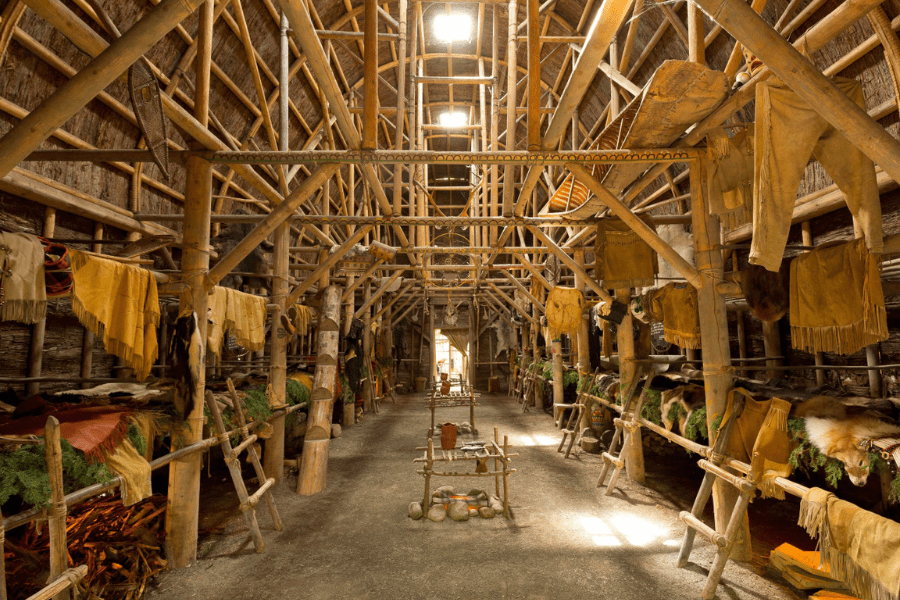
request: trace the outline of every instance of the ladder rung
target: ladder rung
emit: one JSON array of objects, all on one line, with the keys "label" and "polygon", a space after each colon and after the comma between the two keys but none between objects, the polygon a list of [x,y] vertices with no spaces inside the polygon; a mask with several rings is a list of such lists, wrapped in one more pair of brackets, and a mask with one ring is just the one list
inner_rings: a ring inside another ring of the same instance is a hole
[{"label": "ladder rung", "polygon": [[742,492],[749,492],[753,490],[754,484],[740,477],[728,472],[704,459],[700,459],[698,463],[701,468],[709,472],[726,481],[738,489]]},{"label": "ladder rung", "polygon": [[237,446],[232,449],[230,457],[230,460],[234,460],[245,450],[251,445],[256,442],[258,438],[256,434],[252,434]]},{"label": "ladder rung", "polygon": [[245,511],[250,508],[254,508],[261,498],[275,482],[274,478],[269,478],[261,487],[240,506],[241,510]]},{"label": "ladder rung", "polygon": [[604,452],[602,455],[603,460],[607,462],[611,463],[615,466],[620,469],[624,467],[624,462],[621,458],[615,457],[608,453],[609,452]]},{"label": "ladder rung", "polygon": [[691,513],[683,510],[679,515],[679,519],[688,526],[700,533],[712,543],[722,548],[726,547],[727,543],[726,537],[704,523],[697,518]]}]

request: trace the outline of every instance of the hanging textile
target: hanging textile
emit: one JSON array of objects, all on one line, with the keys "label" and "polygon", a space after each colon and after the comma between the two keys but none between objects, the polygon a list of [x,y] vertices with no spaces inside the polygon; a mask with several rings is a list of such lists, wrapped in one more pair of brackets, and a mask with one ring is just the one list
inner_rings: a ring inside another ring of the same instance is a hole
[{"label": "hanging textile", "polygon": [[645,306],[653,320],[663,323],[665,341],[687,349],[700,349],[701,340],[696,288],[688,284],[670,283],[662,288],[648,293],[649,303]]},{"label": "hanging textile", "polygon": [[47,302],[44,271],[44,254],[43,247],[37,237],[25,234],[0,232],[0,321],[11,320],[27,323],[35,323],[45,318],[46,314]]},{"label": "hanging textile", "polygon": [[[112,451],[126,438],[128,417],[131,413],[124,407],[111,405],[68,408],[51,413],[60,423],[60,437],[85,454],[86,460],[90,463],[104,460],[100,449]],[[43,436],[48,415],[44,414],[16,419],[0,427],[0,435],[34,435]]]},{"label": "hanging textile", "polygon": [[443,328],[439,330],[449,341],[450,345],[462,354],[465,359],[468,355],[469,333],[467,328],[463,328],[445,329]]},{"label": "hanging textile", "polygon": [[722,419],[723,423],[727,422],[732,413],[734,396],[740,394],[744,397],[743,409],[736,422],[724,452],[733,458],[751,464],[750,477],[759,487],[762,498],[773,497],[784,500],[784,491],[776,486],[773,480],[777,477],[788,477],[792,472],[789,460],[792,448],[787,425],[788,414],[791,406],[788,401],[776,398],[760,401],[755,400],[748,391],[742,388],[734,388],[729,392],[727,407]]},{"label": "hanging textile", "polygon": [[39,238],[43,246],[46,294],[48,298],[60,297],[68,294],[71,290],[74,282],[68,248],[64,245],[52,242],[44,238]]},{"label": "hanging textile", "polygon": [[72,307],[74,313],[81,323],[103,341],[105,349],[110,353],[123,359],[126,365],[134,370],[136,378],[141,381],[147,378],[158,354],[156,327],[159,323],[160,313],[156,279],[146,270],[71,249],[71,259],[74,276]]},{"label": "hanging textile", "polygon": [[732,137],[728,137],[726,128],[721,127],[711,130],[707,135],[707,152],[709,160],[707,171],[707,185],[709,209],[710,214],[724,214],[752,205],[753,175],[753,130],[742,128]]},{"label": "hanging textile", "polygon": [[239,346],[251,351],[261,350],[265,344],[266,298],[245,293],[229,288],[215,286],[209,298],[207,341],[208,352],[219,357],[225,331],[231,332]]},{"label": "hanging textile", "polygon": [[120,476],[120,488],[123,505],[130,506],[143,500],[152,494],[151,483],[151,466],[145,458],[139,454],[131,442],[126,438],[112,451],[106,449],[102,450],[105,464],[112,472]]},{"label": "hanging textile", "polygon": [[[654,284],[654,278],[658,271],[657,253],[635,232],[619,218],[609,218],[601,221],[597,226],[595,249],[596,258],[595,269],[595,277],[605,289],[617,289],[650,286]],[[648,214],[639,215],[644,223],[655,231],[654,226]]]},{"label": "hanging textile", "polygon": [[790,266],[790,296],[789,309],[792,347],[810,352],[832,352],[850,354],[888,337],[885,305],[879,270],[879,258],[867,252],[864,240],[860,239],[844,244],[814,250],[796,257]]},{"label": "hanging textile", "polygon": [[875,600],[897,600],[900,595],[900,524],[839,499],[834,494],[819,488],[810,488],[802,497],[798,524],[805,528],[812,537],[817,538],[823,562],[827,562],[833,575],[849,585],[854,595]]},{"label": "hanging textile", "polygon": [[574,336],[580,331],[584,299],[583,293],[579,289],[556,286],[549,292],[545,306],[548,331],[551,341],[556,339],[563,334]]},{"label": "hanging textile", "polygon": [[[773,272],[779,269],[788,235],[799,184],[811,154],[819,161],[843,193],[852,214],[864,233],[868,248],[878,254],[883,248],[881,207],[873,162],[845,138],[784,83],[770,80],[759,84],[756,89],[756,127],[753,208],[753,234],[749,261]],[[834,83],[861,107],[865,108],[861,85],[853,79],[834,78]]]}]

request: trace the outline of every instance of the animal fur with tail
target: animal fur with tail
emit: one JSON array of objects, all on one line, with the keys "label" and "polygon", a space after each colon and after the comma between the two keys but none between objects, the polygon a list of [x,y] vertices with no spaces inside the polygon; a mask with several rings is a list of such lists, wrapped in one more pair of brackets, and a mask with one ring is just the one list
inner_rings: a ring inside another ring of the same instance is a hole
[{"label": "animal fur with tail", "polygon": [[888,423],[870,414],[856,413],[838,399],[825,396],[816,396],[796,406],[794,416],[803,417],[808,441],[821,452],[842,462],[853,484],[860,487],[865,485],[869,472],[869,457],[865,448],[860,446],[865,440],[900,435],[900,426]]}]

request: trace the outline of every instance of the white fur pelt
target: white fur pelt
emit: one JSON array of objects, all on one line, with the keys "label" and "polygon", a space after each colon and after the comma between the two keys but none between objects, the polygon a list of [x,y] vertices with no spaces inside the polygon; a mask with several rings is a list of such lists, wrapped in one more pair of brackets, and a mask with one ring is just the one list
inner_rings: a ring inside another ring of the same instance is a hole
[{"label": "white fur pelt", "polygon": [[510,350],[515,352],[518,343],[516,333],[504,320],[498,320],[489,327],[496,330],[497,344],[495,351],[495,357],[499,355],[504,351]]},{"label": "white fur pelt", "polygon": [[[683,225],[657,225],[656,229],[659,236],[674,249],[690,264],[694,266],[694,250],[693,241],[691,235],[685,231]],[[665,278],[680,278],[683,276],[675,270],[662,256],[658,256],[659,268],[658,277],[662,279],[662,286],[667,282]]]}]

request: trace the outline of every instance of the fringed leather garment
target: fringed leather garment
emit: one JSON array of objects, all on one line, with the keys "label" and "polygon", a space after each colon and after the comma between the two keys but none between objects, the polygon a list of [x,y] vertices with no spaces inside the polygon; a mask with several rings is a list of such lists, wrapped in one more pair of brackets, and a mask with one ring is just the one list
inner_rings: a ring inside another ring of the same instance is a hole
[{"label": "fringed leather garment", "polygon": [[868,252],[864,240],[860,239],[841,245],[818,249],[798,256],[792,261],[790,271],[790,318],[792,347],[810,352],[833,352],[850,354],[888,337],[885,305],[879,269],[879,258]]},{"label": "fringed leather garment", "polygon": [[[844,194],[851,212],[864,233],[867,245],[872,252],[879,253],[883,248],[883,237],[881,208],[873,162],[845,138],[794,92],[778,79],[759,83],[756,89],[755,162],[754,173],[753,234],[749,261],[773,272],[779,269],[790,228],[792,215],[799,185],[811,155],[817,159]],[[865,108],[861,85],[854,79],[834,78],[834,83],[861,107]]]}]

